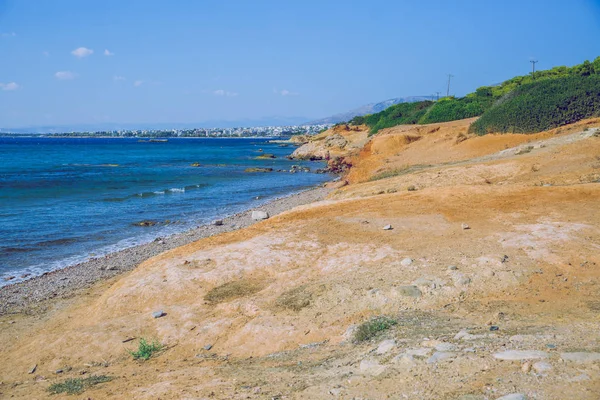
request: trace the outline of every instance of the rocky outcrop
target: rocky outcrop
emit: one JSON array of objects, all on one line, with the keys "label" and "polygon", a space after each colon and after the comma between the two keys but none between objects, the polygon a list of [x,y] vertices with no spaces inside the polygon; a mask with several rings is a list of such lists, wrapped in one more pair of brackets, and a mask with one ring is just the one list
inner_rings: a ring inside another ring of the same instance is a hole
[{"label": "rocky outcrop", "polygon": [[249,173],[254,173],[261,172],[259,173],[272,172],[273,170],[273,168],[256,167],[252,167],[250,168],[246,168],[244,171],[244,172]]}]

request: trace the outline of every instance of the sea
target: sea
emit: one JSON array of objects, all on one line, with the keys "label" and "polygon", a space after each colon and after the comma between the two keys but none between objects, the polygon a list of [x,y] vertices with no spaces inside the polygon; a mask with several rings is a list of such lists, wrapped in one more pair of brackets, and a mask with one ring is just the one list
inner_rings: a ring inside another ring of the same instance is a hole
[{"label": "sea", "polygon": [[[62,138],[40,137],[0,137],[0,286],[20,281],[24,275],[34,276],[103,255],[191,229],[197,226],[317,185],[331,179],[330,175],[314,173],[316,169],[325,167],[319,162],[290,160],[285,157],[295,150],[293,146],[283,147],[267,138],[170,138],[166,141],[156,142],[134,138]],[[244,170],[252,167],[273,168],[273,173],[249,173]],[[311,168],[311,172],[276,172],[280,170],[289,171],[293,164]],[[259,159],[255,157],[266,153],[275,155],[273,159]],[[141,221],[152,221],[153,226],[138,226]]]}]

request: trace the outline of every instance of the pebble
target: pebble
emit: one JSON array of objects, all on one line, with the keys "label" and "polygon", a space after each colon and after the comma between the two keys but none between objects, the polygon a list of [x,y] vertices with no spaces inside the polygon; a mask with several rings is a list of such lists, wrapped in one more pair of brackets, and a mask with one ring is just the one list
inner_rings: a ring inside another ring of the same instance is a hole
[{"label": "pebble", "polygon": [[571,352],[569,353],[561,353],[560,355],[562,359],[566,361],[570,361],[578,363],[590,363],[600,361],[600,353],[586,352]]},{"label": "pebble", "polygon": [[251,218],[254,220],[262,220],[267,219],[269,218],[269,214],[267,212],[263,211],[252,211]]},{"label": "pebble", "polygon": [[438,362],[452,359],[456,357],[456,353],[450,352],[443,352],[437,351],[428,359],[426,360],[427,364],[433,364]]},{"label": "pebble", "polygon": [[461,226],[462,229],[465,230],[469,230],[470,228],[470,226],[468,224],[464,223],[462,223]]},{"label": "pebble", "polygon": [[498,331],[500,328],[497,326],[493,325],[491,326],[490,326],[489,330],[492,331]]},{"label": "pebble", "polygon": [[376,353],[381,355],[386,353],[393,349],[396,345],[396,341],[392,339],[388,339],[381,342],[378,346],[376,350]]},{"label": "pebble", "polygon": [[153,318],[160,318],[166,315],[166,313],[164,311],[160,310],[161,311],[156,311],[152,313]]},{"label": "pebble", "polygon": [[450,265],[448,268],[448,270],[456,270],[459,268],[455,265]]},{"label": "pebble", "polygon": [[530,372],[532,367],[532,363],[530,362],[526,362],[522,365],[521,369],[524,373],[528,373]]},{"label": "pebble", "polygon": [[30,374],[36,373],[35,372],[37,369],[37,364],[36,364],[27,372]]},{"label": "pebble", "polygon": [[393,229],[392,225],[388,224],[389,225],[385,225],[383,228],[383,230],[391,230]]},{"label": "pebble", "polygon": [[401,261],[401,265],[404,266],[410,266],[413,262],[414,261],[410,258],[405,258]]},{"label": "pebble", "polygon": [[524,394],[518,393],[512,393],[514,394],[510,394],[497,398],[497,400],[526,400],[526,396]]},{"label": "pebble", "polygon": [[502,360],[521,360],[548,358],[548,353],[542,351],[528,350],[509,350],[504,352],[494,353],[494,358]]},{"label": "pebble", "polygon": [[205,345],[203,348],[203,349],[207,351],[211,350],[213,346],[210,344]]},{"label": "pebble", "polygon": [[216,220],[212,222],[212,225],[217,226],[222,226],[223,224],[223,220],[219,220],[221,219],[217,220]]}]

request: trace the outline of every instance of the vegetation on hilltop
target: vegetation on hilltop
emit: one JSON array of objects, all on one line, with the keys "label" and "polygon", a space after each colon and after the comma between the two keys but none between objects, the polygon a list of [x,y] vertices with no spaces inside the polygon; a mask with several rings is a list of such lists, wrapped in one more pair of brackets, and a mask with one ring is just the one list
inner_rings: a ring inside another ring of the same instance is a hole
[{"label": "vegetation on hilltop", "polygon": [[493,132],[502,133],[525,133],[538,132],[579,121],[579,120],[600,115],[600,74],[590,76],[565,76],[561,78],[529,83],[519,87],[507,95],[505,99],[488,110],[475,122],[470,126],[470,131],[480,135]]},{"label": "vegetation on hilltop", "polygon": [[[547,126],[556,126],[556,120],[565,118],[566,123],[575,122],[580,115],[593,116],[598,108],[594,99],[590,99],[594,92],[589,93],[584,90],[587,85],[595,86],[595,80],[587,78],[600,76],[600,56],[592,62],[588,61],[572,67],[559,66],[548,70],[536,71],[535,75],[517,76],[498,85],[480,87],[474,92],[460,98],[449,96],[435,102],[429,101],[396,104],[378,113],[353,118],[349,123],[353,125],[367,124],[372,135],[385,128],[407,124],[424,124],[445,122],[480,116],[504,104],[507,99],[511,99],[510,103],[483,121],[490,121],[484,126],[482,122],[473,128],[477,133],[495,126],[502,127],[503,132],[512,131],[532,132]],[[534,124],[532,119],[526,123],[524,115],[528,113],[543,112],[547,114],[552,105],[569,108],[552,116],[540,117],[544,120]],[[501,121],[503,109],[515,111],[517,107],[529,107],[520,111],[519,125],[512,126],[508,119]],[[543,108],[530,108],[531,102],[536,102],[536,96],[550,95],[547,99],[542,99]],[[565,100],[571,95],[580,96],[579,100]],[[515,100],[518,96],[527,94],[527,100]],[[531,88],[539,85],[540,89],[535,92]],[[556,84],[549,83],[557,80]]]}]

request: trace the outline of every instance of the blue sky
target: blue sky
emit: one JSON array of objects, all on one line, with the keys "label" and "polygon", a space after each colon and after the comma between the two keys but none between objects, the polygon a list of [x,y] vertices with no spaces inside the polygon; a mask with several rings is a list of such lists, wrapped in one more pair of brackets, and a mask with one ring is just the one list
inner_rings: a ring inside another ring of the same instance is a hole
[{"label": "blue sky", "polygon": [[600,0],[406,1],[350,0],[256,1],[51,0],[0,0],[0,127],[12,127],[113,122],[144,123],[250,119],[276,116],[318,118],[388,98],[444,92],[447,72],[454,75],[451,93],[462,96],[478,87],[530,72],[530,58],[539,59],[538,69],[574,64],[600,56]]}]

